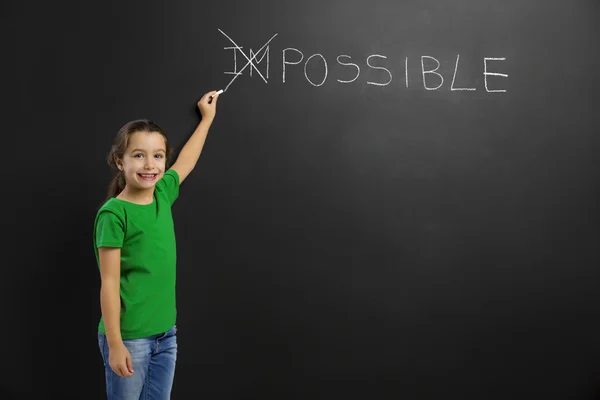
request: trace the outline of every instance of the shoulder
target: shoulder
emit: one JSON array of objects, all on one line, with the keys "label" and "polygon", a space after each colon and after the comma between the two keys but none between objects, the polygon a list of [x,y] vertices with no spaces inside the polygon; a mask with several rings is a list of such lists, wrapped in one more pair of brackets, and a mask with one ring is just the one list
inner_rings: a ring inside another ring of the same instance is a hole
[{"label": "shoulder", "polygon": [[165,172],[163,176],[156,185],[156,190],[160,191],[164,191],[169,188],[178,187],[180,182],[180,177],[176,170],[170,169]]},{"label": "shoulder", "polygon": [[125,219],[126,214],[124,206],[115,198],[111,198],[104,203],[98,210],[96,214],[96,222],[100,218],[105,217],[116,218],[121,220]]},{"label": "shoulder", "polygon": [[171,206],[179,196],[180,177],[177,171],[173,169],[168,169],[155,187],[155,191],[157,194],[156,198],[161,198],[161,200],[166,200]]},{"label": "shoulder", "polygon": [[109,200],[100,207],[96,214],[94,225],[94,245],[96,249],[103,247],[122,247],[125,233],[127,231],[126,214],[121,204],[120,206],[115,198]]}]

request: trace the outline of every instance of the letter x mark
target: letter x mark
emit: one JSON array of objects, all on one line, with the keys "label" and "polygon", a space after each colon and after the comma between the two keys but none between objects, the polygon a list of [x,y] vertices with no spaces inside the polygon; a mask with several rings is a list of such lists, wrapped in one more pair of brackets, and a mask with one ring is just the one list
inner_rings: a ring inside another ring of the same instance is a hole
[{"label": "letter x mark", "polygon": [[266,83],[268,82],[261,73],[253,62],[253,61],[262,50],[278,35],[276,34],[259,49],[256,54],[254,54],[252,58],[249,58],[233,40],[226,34],[220,29],[218,29],[224,36],[232,42],[236,50],[239,50],[242,55],[246,58],[247,62],[242,69],[238,71],[238,72],[225,88],[224,93],[229,87],[248,65],[251,65]]}]

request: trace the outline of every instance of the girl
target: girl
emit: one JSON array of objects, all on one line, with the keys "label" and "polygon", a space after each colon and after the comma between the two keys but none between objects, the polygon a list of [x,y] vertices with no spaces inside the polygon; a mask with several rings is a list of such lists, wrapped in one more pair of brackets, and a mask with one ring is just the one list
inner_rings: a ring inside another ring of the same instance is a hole
[{"label": "girl", "polygon": [[108,156],[109,165],[116,171],[105,202],[97,212],[94,225],[94,247],[101,278],[100,302],[102,315],[98,327],[99,348],[104,361],[107,396],[109,400],[169,399],[173,382],[177,351],[176,328],[175,274],[176,268],[176,243],[171,207],[179,193],[179,186],[195,166],[216,113],[217,93],[212,91],[205,94],[197,104],[202,116],[201,121],[182,149],[175,163],[167,169],[172,150],[162,129],[152,121],[144,120],[130,121],[120,129]]}]

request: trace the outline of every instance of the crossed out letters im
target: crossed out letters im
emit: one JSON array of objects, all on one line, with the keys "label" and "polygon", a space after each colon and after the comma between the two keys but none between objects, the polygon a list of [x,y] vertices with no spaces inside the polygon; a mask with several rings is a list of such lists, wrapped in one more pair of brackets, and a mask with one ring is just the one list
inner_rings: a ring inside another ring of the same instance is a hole
[{"label": "crossed out letters im", "polygon": [[[224,35],[227,39],[231,41],[234,46],[227,49],[234,49],[234,59],[236,63],[236,71],[229,73],[234,75],[233,79],[227,85],[224,90],[225,93],[229,87],[242,72],[249,66],[255,69],[262,79],[267,83],[267,81],[261,73],[253,62],[257,56],[278,34],[273,35],[254,55],[251,49],[250,52],[250,57],[244,53],[238,45],[226,34],[220,29],[218,29],[220,33]],[[247,61],[245,65],[237,72],[237,61],[235,57],[236,51],[239,51]]]}]

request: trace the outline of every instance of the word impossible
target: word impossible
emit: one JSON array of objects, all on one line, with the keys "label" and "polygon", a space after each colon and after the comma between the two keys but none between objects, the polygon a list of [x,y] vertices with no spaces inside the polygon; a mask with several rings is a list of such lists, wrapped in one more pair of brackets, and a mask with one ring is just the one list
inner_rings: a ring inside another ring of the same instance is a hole
[{"label": "word impossible", "polygon": [[[282,50],[282,82],[286,83],[286,72],[290,69],[303,64],[304,76],[308,83],[317,87],[322,85],[327,81],[329,72],[329,65],[326,58],[320,52],[306,57],[300,49],[288,47]],[[241,75],[246,68],[250,67],[249,75],[252,76],[254,69],[266,83],[269,77],[270,59],[270,43],[278,35],[276,34],[257,51],[253,52],[252,47],[246,55],[243,51],[243,47],[238,46],[232,39],[219,29],[220,32],[232,42],[233,46],[224,47],[225,50],[233,50],[233,71],[228,71],[224,73],[235,76],[225,89],[226,91],[236,78]],[[420,83],[424,89],[432,91],[440,89],[445,81],[444,76],[439,72],[440,62],[434,57],[423,54],[420,58]],[[367,81],[368,85],[387,86],[393,81],[393,73],[387,68],[381,66],[381,60],[387,59],[385,55],[373,54],[366,57],[365,63],[368,68],[380,70],[386,78],[379,82]],[[483,71],[485,91],[491,93],[504,93],[506,89],[489,87],[488,77],[493,76],[507,78],[507,74],[489,71],[489,62],[506,61],[504,57],[483,57]],[[351,62],[352,56],[343,54],[337,56],[336,60],[338,64],[351,70],[354,75],[352,79],[346,80],[336,79],[338,83],[347,84],[355,82],[361,74],[361,68],[358,64]],[[460,54],[457,54],[450,86],[450,91],[474,91],[478,89],[471,87],[456,87],[455,83],[459,68]],[[320,63],[324,67],[321,81],[316,81],[310,78],[307,71],[309,67],[315,66]],[[404,85],[409,89],[409,58],[404,56]],[[266,65],[266,79],[259,70],[258,65],[264,61]],[[243,67],[238,70],[238,54],[245,59]]]}]

